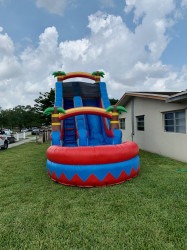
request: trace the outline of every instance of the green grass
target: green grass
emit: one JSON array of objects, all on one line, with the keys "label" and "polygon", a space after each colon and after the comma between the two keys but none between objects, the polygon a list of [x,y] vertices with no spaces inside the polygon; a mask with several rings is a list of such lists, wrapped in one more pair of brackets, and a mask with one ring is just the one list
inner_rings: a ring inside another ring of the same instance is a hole
[{"label": "green grass", "polygon": [[68,187],[55,183],[48,177],[45,167],[46,158],[45,154],[48,144],[39,145],[33,142],[0,152],[0,249],[6,249],[10,250],[15,249],[88,249],[121,249],[119,250],[128,249],[159,249],[163,250],[168,249],[187,249],[187,172],[178,172],[179,169],[186,170],[187,164],[179,162],[153,154],[141,151],[140,155],[141,159],[141,170],[138,177],[119,185],[100,188],[91,188],[91,189],[72,187]]}]

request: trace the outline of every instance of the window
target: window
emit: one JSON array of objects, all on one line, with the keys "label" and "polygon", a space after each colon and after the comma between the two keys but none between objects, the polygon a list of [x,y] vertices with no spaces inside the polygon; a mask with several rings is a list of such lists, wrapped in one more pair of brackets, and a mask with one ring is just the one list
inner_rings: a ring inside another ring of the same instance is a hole
[{"label": "window", "polygon": [[120,120],[119,118],[120,125],[120,129],[125,129],[125,118],[121,118]]},{"label": "window", "polygon": [[137,130],[142,131],[144,131],[144,115],[140,115],[142,116],[138,116],[136,117],[137,123]]},{"label": "window", "polygon": [[164,128],[165,132],[171,132],[182,133],[186,133],[186,126],[185,111],[175,111],[171,112],[168,112],[164,113]]}]

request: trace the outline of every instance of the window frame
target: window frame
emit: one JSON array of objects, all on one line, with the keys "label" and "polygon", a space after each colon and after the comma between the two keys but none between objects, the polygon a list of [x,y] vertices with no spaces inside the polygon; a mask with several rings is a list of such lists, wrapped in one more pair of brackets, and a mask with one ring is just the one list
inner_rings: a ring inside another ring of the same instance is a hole
[{"label": "window frame", "polygon": [[[184,109],[180,110],[176,110],[168,111],[163,112],[163,128],[164,132],[177,133],[179,133],[186,134],[187,130],[186,125],[186,110]],[[182,118],[177,118],[177,113],[179,113],[182,112],[184,113],[184,117]],[[172,114],[173,118],[170,118],[166,119],[166,114]],[[179,121],[182,120],[184,121],[184,125],[177,124],[177,121]],[[184,127],[184,131],[176,131],[180,128],[178,127]],[[171,122],[172,122],[171,126],[170,124],[166,124],[166,121]],[[168,130],[165,128],[173,128],[173,130]]]},{"label": "window frame", "polygon": [[[120,129],[125,130],[125,126],[126,128],[125,124],[126,120],[123,116],[123,118],[119,118],[119,125]],[[121,125],[124,125],[124,128],[122,128],[123,126]],[[124,124],[123,122],[124,120]]]},{"label": "window frame", "polygon": [[[136,127],[137,131],[145,131],[145,115],[140,115],[136,116]],[[140,124],[144,124],[142,125],[140,127]],[[144,118],[141,120],[139,119]],[[140,129],[141,128],[143,129]]]}]

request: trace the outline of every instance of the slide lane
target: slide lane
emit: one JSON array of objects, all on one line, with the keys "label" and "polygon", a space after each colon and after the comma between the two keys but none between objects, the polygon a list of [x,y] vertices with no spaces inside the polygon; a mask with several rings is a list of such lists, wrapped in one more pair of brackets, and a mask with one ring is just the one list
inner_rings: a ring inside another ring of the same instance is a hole
[{"label": "slide lane", "polygon": [[[110,143],[109,140],[106,135],[104,129],[102,117],[101,117],[97,115],[85,115],[86,125],[87,130],[88,134],[88,145],[92,146],[101,145],[106,145]],[[96,99],[86,99],[82,101],[84,106],[100,107],[100,101]]]},{"label": "slide lane", "polygon": [[[86,124],[85,115],[81,114],[83,115],[79,115],[75,116],[75,122],[77,130],[77,140],[78,146],[88,146],[88,137],[87,128]],[[80,96],[76,96],[73,98],[74,108],[82,107],[83,105],[82,98]]]}]

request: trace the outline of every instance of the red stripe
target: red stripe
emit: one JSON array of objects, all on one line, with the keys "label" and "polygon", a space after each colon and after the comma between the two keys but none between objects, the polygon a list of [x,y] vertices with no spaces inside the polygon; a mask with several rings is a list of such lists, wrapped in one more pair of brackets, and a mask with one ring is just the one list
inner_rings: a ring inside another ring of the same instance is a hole
[{"label": "red stripe", "polygon": [[136,143],[132,142],[129,141],[121,144],[113,145],[96,146],[78,147],[72,147],[50,146],[47,150],[47,157],[50,161],[55,162],[60,164],[77,165],[86,165],[103,164],[120,162],[131,159],[137,155],[139,151],[139,149]]},{"label": "red stripe", "polygon": [[50,176],[50,172],[48,172],[49,176],[55,181],[60,183],[64,185],[74,186],[85,187],[103,186],[110,185],[119,184],[127,180],[129,180],[137,176],[139,172],[140,167],[136,170],[133,168],[129,176],[123,170],[120,175],[117,179],[110,173],[107,174],[105,178],[101,181],[93,174],[92,173],[86,181],[83,181],[76,173],[71,180],[68,180],[64,174],[61,175],[59,179],[54,172]]},{"label": "red stripe", "polygon": [[57,78],[64,80],[71,78],[79,77],[86,78],[90,79],[95,81],[96,80],[96,76],[92,75],[88,73],[80,72],[72,72],[71,74],[71,72],[63,76],[57,76]]}]

